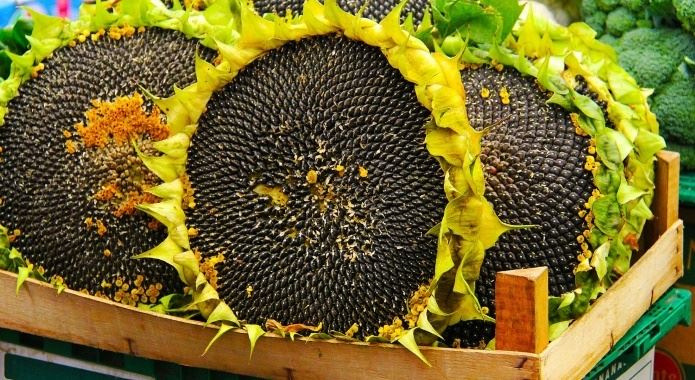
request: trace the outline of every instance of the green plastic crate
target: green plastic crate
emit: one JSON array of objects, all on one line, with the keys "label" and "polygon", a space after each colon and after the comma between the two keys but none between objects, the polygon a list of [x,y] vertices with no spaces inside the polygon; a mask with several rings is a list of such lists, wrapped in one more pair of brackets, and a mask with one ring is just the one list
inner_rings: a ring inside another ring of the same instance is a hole
[{"label": "green plastic crate", "polygon": [[690,205],[695,205],[695,172],[680,172],[679,199],[681,204]]},{"label": "green plastic crate", "polygon": [[648,353],[660,340],[679,324],[690,326],[692,322],[691,311],[691,294],[689,290],[675,288],[670,290],[655,303],[611,350],[592,370],[584,379],[589,380],[609,380],[616,379],[625,371],[616,371],[615,368],[626,370]]}]

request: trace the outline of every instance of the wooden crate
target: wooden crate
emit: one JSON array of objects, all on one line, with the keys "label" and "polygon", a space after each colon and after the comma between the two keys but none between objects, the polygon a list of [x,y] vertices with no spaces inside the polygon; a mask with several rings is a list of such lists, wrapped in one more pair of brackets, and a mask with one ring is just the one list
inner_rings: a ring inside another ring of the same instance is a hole
[{"label": "wooden crate", "polygon": [[[653,243],[629,271],[596,302],[588,313],[573,324],[559,339],[547,345],[547,319],[537,317],[547,311],[547,284],[544,288],[542,271],[528,270],[510,274],[500,282],[513,282],[517,288],[530,295],[522,308],[516,303],[506,307],[514,311],[505,313],[504,301],[498,303],[498,333],[498,351],[488,351],[422,347],[422,351],[433,365],[429,367],[398,345],[355,343],[304,339],[294,342],[275,336],[263,337],[258,341],[253,356],[249,359],[249,339],[244,331],[229,332],[203,357],[202,352],[218,329],[198,322],[142,311],[70,290],[58,295],[50,285],[30,280],[15,294],[16,275],[0,271],[0,327],[107,350],[187,365],[268,378],[309,379],[323,378],[416,379],[468,378],[485,379],[579,379],[596,364],[639,318],[682,274],[682,221],[678,220],[678,155],[663,151],[658,155],[657,190],[654,202]],[[501,349],[505,347],[517,347],[515,351]]]}]

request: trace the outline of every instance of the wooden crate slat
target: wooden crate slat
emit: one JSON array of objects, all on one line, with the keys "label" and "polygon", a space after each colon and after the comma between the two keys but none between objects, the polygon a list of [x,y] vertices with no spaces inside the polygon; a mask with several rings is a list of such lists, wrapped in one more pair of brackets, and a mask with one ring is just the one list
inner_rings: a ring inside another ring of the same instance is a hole
[{"label": "wooden crate slat", "polygon": [[656,190],[652,205],[654,212],[654,219],[653,223],[655,227],[656,237],[660,236],[672,225],[678,220],[679,190],[680,156],[677,152],[662,151],[657,154],[655,181]]},{"label": "wooden crate slat", "polygon": [[593,305],[588,313],[579,319],[557,340],[551,343],[542,354],[542,371],[544,379],[567,379],[580,378],[588,372],[650,307],[664,293],[683,275],[682,247],[683,237],[683,223],[678,219],[627,273],[621,278]]},{"label": "wooden crate slat", "polygon": [[244,332],[231,332],[221,339],[204,357],[200,355],[217,330],[199,323],[134,309],[80,293],[68,290],[59,296],[50,285],[29,280],[15,296],[16,275],[0,271],[0,298],[3,310],[0,314],[0,325],[15,330],[113,351],[192,366],[270,378],[314,379],[318,378],[347,379],[362,377],[373,379],[410,378],[414,376],[424,379],[461,378],[537,378],[540,368],[540,359],[538,355],[505,351],[459,350],[423,347],[423,351],[434,367],[429,368],[402,347],[393,345],[368,345],[364,343],[351,344],[334,341],[314,341],[294,342],[274,336],[261,338],[257,343],[253,357],[249,361],[249,340]]},{"label": "wooden crate slat", "polygon": [[547,267],[512,270],[497,272],[495,287],[495,303],[497,308],[495,332],[497,349],[539,353],[547,346],[549,329],[548,298],[548,271]]}]

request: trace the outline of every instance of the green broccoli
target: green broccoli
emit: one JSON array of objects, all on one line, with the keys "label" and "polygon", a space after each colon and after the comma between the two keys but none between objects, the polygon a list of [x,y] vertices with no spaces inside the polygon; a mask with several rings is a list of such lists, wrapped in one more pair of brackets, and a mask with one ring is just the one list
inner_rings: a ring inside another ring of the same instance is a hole
[{"label": "green broccoli", "polygon": [[673,7],[672,0],[649,0],[649,9],[652,14],[659,16],[668,16],[673,14]]},{"label": "green broccoli", "polygon": [[617,37],[621,36],[624,33],[634,28],[635,27],[636,19],[632,12],[626,8],[622,7],[619,7],[610,12],[607,16],[606,21],[606,30],[611,34]]},{"label": "green broccoli", "polygon": [[597,35],[602,35],[605,31],[605,27],[607,16],[603,11],[598,11],[587,17],[584,20],[589,26],[597,32]]},{"label": "green broccoli", "polygon": [[620,0],[620,5],[621,5],[626,8],[633,12],[637,13],[644,9],[648,3],[646,0]]},{"label": "green broccoli", "polygon": [[695,32],[695,0],[673,0],[673,6],[674,6],[677,18],[685,29],[690,31]]},{"label": "green broccoli", "polygon": [[612,35],[607,33],[607,34],[602,35],[598,40],[609,45],[614,46],[617,44],[618,40],[617,38]]},{"label": "green broccoli", "polygon": [[619,3],[619,0],[596,0],[596,3],[599,9],[605,12],[608,12],[618,7]]},{"label": "green broccoli", "polygon": [[678,152],[680,155],[680,163],[681,169],[686,170],[695,170],[695,146],[691,146],[678,144],[668,141],[667,144],[667,149],[669,150]]},{"label": "green broccoli", "polygon": [[660,129],[670,148],[681,153],[682,167],[687,170],[695,170],[695,62],[695,0],[616,0],[582,0],[582,15],[585,22],[596,31],[599,40],[614,47],[620,64],[632,75],[641,87],[653,89],[653,93],[649,100],[652,111],[656,114]]},{"label": "green broccoli", "polygon": [[583,0],[581,3],[581,7],[580,9],[582,17],[585,18],[599,11],[598,4],[597,6],[596,0]]},{"label": "green broccoli", "polygon": [[656,91],[654,95],[651,99],[651,109],[656,114],[661,126],[661,134],[668,140],[673,141],[677,141],[681,144],[695,144],[695,77],[689,73],[683,64],[673,75],[670,81]]},{"label": "green broccoli", "polygon": [[656,89],[669,80],[686,55],[692,58],[695,54],[695,37],[679,29],[651,29],[642,28],[632,30],[624,34],[615,45],[620,64],[633,76],[642,87]]},{"label": "green broccoli", "polygon": [[651,28],[655,25],[654,24],[652,20],[648,18],[649,19],[641,19],[636,21],[636,27],[639,28]]}]

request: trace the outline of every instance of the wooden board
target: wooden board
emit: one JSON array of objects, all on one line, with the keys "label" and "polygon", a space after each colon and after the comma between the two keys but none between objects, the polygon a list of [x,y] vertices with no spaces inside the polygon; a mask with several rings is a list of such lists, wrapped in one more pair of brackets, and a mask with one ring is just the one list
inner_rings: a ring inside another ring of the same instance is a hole
[{"label": "wooden board", "polygon": [[683,275],[682,247],[683,237],[683,223],[678,219],[662,236],[627,273],[614,284],[592,307],[589,312],[577,321],[557,340],[551,343],[541,355],[542,361],[543,379],[569,379],[580,378],[590,371],[591,369],[648,309],[662,295]]},{"label": "wooden board", "polygon": [[547,346],[549,338],[548,287],[548,267],[540,267],[497,272],[495,284],[495,303],[497,308],[495,330],[496,348],[500,350],[509,350],[539,353]]},{"label": "wooden board", "polygon": [[0,326],[19,331],[107,350],[192,366],[269,378],[314,379],[319,378],[342,379],[366,378],[373,379],[403,379],[407,378],[430,379],[461,378],[538,378],[540,367],[539,355],[504,351],[458,350],[438,348],[422,348],[432,365],[431,369],[399,345],[383,345],[351,344],[334,341],[308,341],[294,342],[278,337],[262,337],[257,343],[253,357],[249,360],[249,340],[244,332],[232,332],[223,337],[205,356],[200,356],[217,329],[199,323],[139,310],[69,290],[60,295],[49,285],[31,280],[26,283],[16,296],[15,291],[16,275],[0,271]]},{"label": "wooden board", "polygon": [[662,233],[678,220],[679,189],[680,157],[677,152],[662,151],[657,154],[657,159],[655,184],[657,189],[653,200],[652,209],[655,210],[653,223],[658,234]]},{"label": "wooden board", "polygon": [[199,323],[139,310],[69,290],[60,295],[49,285],[29,279],[17,296],[14,291],[16,275],[0,271],[0,326],[10,329],[107,350],[199,367],[269,378],[311,379],[318,378],[346,379],[357,377],[375,379],[397,378],[440,379],[444,378],[515,379],[562,379],[577,378],[585,374],[634,323],[682,274],[682,221],[677,221],[632,269],[599,299],[590,312],[579,320],[559,339],[551,344],[540,355],[509,351],[460,350],[422,347],[422,351],[434,366],[430,369],[402,347],[391,345],[350,344],[334,341],[306,341],[294,342],[278,337],[264,337],[259,340],[253,357],[249,359],[249,340],[244,332],[232,332],[222,338],[206,356],[200,356],[217,329]]}]

